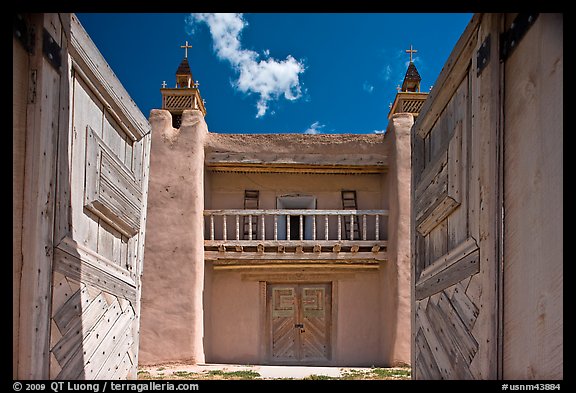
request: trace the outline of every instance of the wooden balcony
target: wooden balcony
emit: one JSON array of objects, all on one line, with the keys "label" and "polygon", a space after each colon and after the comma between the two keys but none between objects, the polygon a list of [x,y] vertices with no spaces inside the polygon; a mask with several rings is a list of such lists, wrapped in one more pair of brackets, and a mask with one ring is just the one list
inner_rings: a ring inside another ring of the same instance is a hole
[{"label": "wooden balcony", "polygon": [[257,210],[239,209],[237,210],[205,210],[205,259],[214,261],[215,265],[223,265],[252,267],[264,264],[274,263],[278,266],[292,266],[295,262],[299,267],[303,262],[310,266],[330,265],[353,266],[357,264],[378,266],[379,262],[387,259],[387,210],[310,210],[282,209]]}]

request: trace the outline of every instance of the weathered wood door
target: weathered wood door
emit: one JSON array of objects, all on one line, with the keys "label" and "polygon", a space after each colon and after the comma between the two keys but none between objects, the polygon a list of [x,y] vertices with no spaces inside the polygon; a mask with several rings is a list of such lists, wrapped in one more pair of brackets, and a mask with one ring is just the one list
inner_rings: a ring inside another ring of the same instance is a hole
[{"label": "weathered wood door", "polygon": [[139,326],[140,278],[142,271],[149,150],[148,123],[108,67],[99,52],[74,16],[71,17],[70,66],[64,71],[70,70],[71,128],[67,138],[61,136],[58,160],[58,179],[53,270],[53,286],[51,312],[52,322],[50,345],[50,377],[61,379],[120,379],[136,377]]},{"label": "weathered wood door", "polygon": [[22,270],[20,286],[18,377],[22,379],[115,379],[136,378],[138,346],[140,287],[143,257],[149,150],[149,124],[114,74],[75,16],[68,14],[22,15],[22,32],[35,31],[28,49],[30,55],[28,110],[26,129],[30,147],[26,149],[25,212],[23,219]]},{"label": "weathered wood door", "polygon": [[270,334],[269,352],[271,361],[285,364],[314,363],[322,363],[330,360],[331,354],[331,287],[331,283],[313,284],[271,284],[267,286],[268,315]]},{"label": "weathered wood door", "polygon": [[413,307],[412,354],[413,376],[417,379],[495,379],[498,374],[498,346],[499,311],[498,293],[500,254],[499,244],[500,230],[499,226],[501,189],[498,163],[500,158],[499,104],[499,80],[498,41],[500,21],[498,15],[475,15],[457,44],[412,130],[412,187]]}]

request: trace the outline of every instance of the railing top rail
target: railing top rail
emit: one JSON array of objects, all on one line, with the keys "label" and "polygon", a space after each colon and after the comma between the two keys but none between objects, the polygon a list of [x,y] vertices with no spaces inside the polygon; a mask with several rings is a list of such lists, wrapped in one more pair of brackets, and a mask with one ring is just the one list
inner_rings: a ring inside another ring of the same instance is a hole
[{"label": "railing top rail", "polygon": [[219,216],[224,215],[238,215],[242,216],[253,215],[302,215],[306,216],[331,215],[377,215],[388,216],[389,212],[388,210],[329,210],[307,209],[218,209],[214,210],[204,210],[204,216],[217,215]]}]

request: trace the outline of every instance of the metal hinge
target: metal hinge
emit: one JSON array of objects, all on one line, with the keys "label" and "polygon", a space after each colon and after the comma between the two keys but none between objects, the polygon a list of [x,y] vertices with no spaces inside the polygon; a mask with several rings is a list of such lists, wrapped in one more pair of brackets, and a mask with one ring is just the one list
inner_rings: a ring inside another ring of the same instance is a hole
[{"label": "metal hinge", "polygon": [[491,36],[489,34],[482,43],[476,54],[477,77],[483,70],[488,63],[490,59],[490,40]]},{"label": "metal hinge", "polygon": [[16,13],[13,19],[13,33],[14,35],[22,45],[28,53],[32,54],[34,49],[34,31],[33,27],[28,27],[25,15]]},{"label": "metal hinge", "polygon": [[53,38],[48,31],[44,27],[43,34],[43,53],[46,58],[51,65],[60,73],[61,59],[61,49],[57,42]]},{"label": "metal hinge", "polygon": [[519,13],[514,20],[507,31],[500,34],[500,61],[502,62],[506,60],[517,46],[520,41],[525,34],[534,23],[539,14],[537,13]]}]

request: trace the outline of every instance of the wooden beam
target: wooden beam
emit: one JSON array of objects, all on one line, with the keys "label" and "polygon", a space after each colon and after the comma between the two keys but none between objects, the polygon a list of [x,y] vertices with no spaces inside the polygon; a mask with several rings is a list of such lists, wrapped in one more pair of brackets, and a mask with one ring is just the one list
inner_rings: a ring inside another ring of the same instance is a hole
[{"label": "wooden beam", "polygon": [[233,215],[246,216],[253,215],[257,216],[270,215],[276,215],[280,216],[291,215],[316,216],[328,215],[335,216],[364,215],[372,215],[389,216],[389,210],[337,210],[333,209],[329,210],[313,209],[213,209],[211,210],[204,210],[204,216],[219,215],[219,216],[228,215]]},{"label": "wooden beam", "polygon": [[375,253],[370,251],[366,252],[358,252],[354,253],[346,252],[324,252],[316,253],[312,252],[294,253],[279,253],[273,252],[269,253],[247,252],[249,251],[237,252],[228,252],[222,253],[218,251],[204,251],[206,261],[220,261],[224,262],[229,261],[249,260],[254,261],[323,261],[330,262],[339,261],[342,263],[354,263],[358,261],[381,261],[388,260],[388,252],[383,252]]},{"label": "wooden beam", "polygon": [[350,270],[354,271],[361,270],[379,270],[379,264],[368,265],[354,264],[355,265],[323,264],[309,264],[305,265],[299,264],[269,264],[257,265],[257,266],[249,264],[238,264],[236,265],[214,265],[213,270],[249,270],[256,271],[265,269],[269,270],[274,269],[274,270],[287,269],[300,269],[304,268],[309,269],[323,269],[346,270]]},{"label": "wooden beam", "polygon": [[337,244],[344,248],[356,246],[361,247],[372,247],[377,245],[385,249],[388,245],[388,241],[382,240],[378,241],[372,240],[356,240],[352,241],[348,240],[343,240],[339,241],[335,240],[323,241],[315,240],[280,240],[276,241],[272,240],[251,240],[241,240],[237,241],[233,240],[228,241],[220,240],[204,240],[204,247],[217,247],[224,246],[228,248],[241,247],[257,247],[262,244],[265,247],[272,247],[276,248],[282,246],[285,251],[285,247],[296,247],[300,246],[308,248],[314,248],[315,246],[324,247],[333,247]]}]

